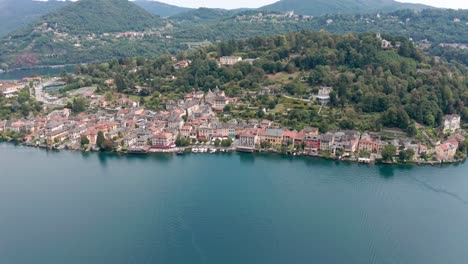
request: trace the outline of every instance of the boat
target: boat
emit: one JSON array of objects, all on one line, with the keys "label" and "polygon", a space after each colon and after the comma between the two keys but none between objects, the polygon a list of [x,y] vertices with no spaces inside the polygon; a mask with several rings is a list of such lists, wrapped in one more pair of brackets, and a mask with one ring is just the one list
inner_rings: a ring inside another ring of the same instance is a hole
[{"label": "boat", "polygon": [[198,151],[198,148],[193,148],[192,151],[194,153],[198,153],[199,149]]},{"label": "boat", "polygon": [[176,152],[176,155],[184,155],[185,154],[184,150],[180,150]]},{"label": "boat", "polygon": [[210,153],[216,153],[218,151],[216,149],[212,149],[211,148]]}]

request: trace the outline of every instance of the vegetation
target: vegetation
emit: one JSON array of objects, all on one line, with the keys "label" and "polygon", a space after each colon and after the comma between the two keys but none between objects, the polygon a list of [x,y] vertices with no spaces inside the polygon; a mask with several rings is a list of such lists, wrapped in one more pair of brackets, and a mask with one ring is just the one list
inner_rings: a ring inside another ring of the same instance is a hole
[{"label": "vegetation", "polygon": [[82,97],[75,97],[71,103],[70,101],[67,105],[67,108],[71,109],[73,113],[78,113],[83,112],[87,109],[89,105],[89,101],[86,98]]},{"label": "vegetation", "polygon": [[397,150],[395,146],[393,145],[386,145],[381,152],[382,157],[383,161],[390,162],[394,161],[393,160],[393,157],[396,156]]},{"label": "vegetation", "polygon": [[37,101],[32,97],[30,96],[29,89],[27,88],[22,90],[21,90],[16,98],[10,98],[0,97],[0,120],[19,118],[23,117],[27,117],[31,115],[36,115],[42,111],[42,103]]},{"label": "vegetation", "polygon": [[158,18],[152,15],[136,5],[126,0],[82,0],[66,5],[65,7],[52,12],[39,20],[38,24],[47,23],[49,27],[56,28],[65,33],[80,34],[95,33],[95,34],[115,32],[134,31],[142,31],[149,28],[154,28],[163,25],[162,21]]},{"label": "vegetation", "polygon": [[[190,53],[180,53],[177,58],[192,60],[191,65],[184,69],[175,69],[170,56],[162,56],[156,59],[141,59],[111,60],[105,68],[99,65],[79,66],[76,70],[77,76],[69,85],[86,78],[99,87],[100,92],[117,91],[142,97],[145,106],[155,110],[164,108],[163,101],[182,98],[184,94],[194,89],[206,91],[218,87],[224,90],[228,96],[240,98],[238,104],[225,106],[223,120],[234,119],[268,118],[293,129],[299,129],[312,125],[320,128],[322,132],[335,128],[379,131],[383,127],[392,127],[402,129],[412,136],[417,134],[415,122],[430,127],[439,127],[444,114],[461,114],[466,123],[468,116],[467,72],[443,63],[436,63],[426,56],[407,39],[390,35],[382,36],[393,43],[400,42],[402,46],[392,49],[383,49],[374,34],[347,35],[343,36],[319,32],[304,32],[226,42]],[[219,66],[215,59],[227,55],[239,55],[245,58],[257,58],[252,64],[241,62],[231,67]],[[319,112],[320,105],[312,99],[322,85],[332,87],[330,103]],[[275,93],[258,94],[263,87],[270,87]],[[110,78],[115,80],[115,86],[106,86],[103,81]],[[135,86],[147,87],[137,94]],[[137,66],[138,72],[128,72]]]},{"label": "vegetation", "polygon": [[85,136],[81,136],[80,141],[81,148],[82,147],[84,147],[90,144],[90,143],[89,139]]},{"label": "vegetation", "polygon": [[282,0],[269,5],[265,6],[260,9],[264,10],[282,12],[287,12],[293,10],[297,13],[304,15],[342,14],[358,14],[380,12],[389,12],[401,9],[410,9],[419,10],[430,7],[424,5],[403,3],[391,0],[378,1],[372,0],[364,0],[360,1],[352,0],[339,0],[335,1],[317,0]]},{"label": "vegetation", "polygon": [[1,2],[2,4],[0,10],[0,35],[2,35],[18,29],[30,23],[44,15],[52,11],[64,6],[66,3],[62,1],[42,1],[20,0],[2,0]]},{"label": "vegetation", "polygon": [[166,41],[155,34],[133,40],[125,37],[119,38],[111,33],[134,31],[156,30],[166,25],[163,20],[151,14],[134,4],[126,0],[82,0],[68,5],[45,16],[34,23],[8,36],[1,41],[0,56],[0,63],[6,63],[10,68],[49,64],[64,64],[103,61],[115,57],[125,57],[139,55],[150,55],[155,53],[168,52],[178,48],[177,44],[173,44],[170,40]]},{"label": "vegetation", "polygon": [[[418,12],[411,10],[400,10],[390,13],[354,15],[335,14],[318,16],[313,18],[281,18],[257,17],[258,11],[207,9],[199,9],[176,15],[165,21],[151,15],[133,3],[123,0],[86,0],[73,3],[44,17],[37,22],[0,40],[0,63],[10,68],[40,65],[89,63],[100,62],[114,58],[122,58],[138,56],[153,57],[167,53],[175,54],[187,48],[187,43],[227,41],[231,39],[244,39],[256,36],[264,36],[289,32],[298,32],[302,30],[327,31],[341,34],[371,32],[379,32],[410,38],[417,42],[428,40],[432,43],[428,50],[431,54],[441,56],[447,60],[455,60],[466,65],[467,56],[464,50],[439,47],[439,43],[456,43],[467,44],[466,23],[468,19],[468,10],[429,9]],[[147,34],[143,37],[135,38],[116,37],[112,32],[141,31],[153,30],[153,34]],[[170,26],[164,27],[167,21]]]},{"label": "vegetation", "polygon": [[192,10],[189,8],[181,7],[168,4],[157,1],[147,0],[138,0],[133,2],[150,13],[164,17],[174,16],[175,15],[186,12]]},{"label": "vegetation", "polygon": [[399,153],[399,160],[402,162],[408,161],[412,160],[415,154],[415,151],[412,149],[407,149],[405,150],[401,150]]}]

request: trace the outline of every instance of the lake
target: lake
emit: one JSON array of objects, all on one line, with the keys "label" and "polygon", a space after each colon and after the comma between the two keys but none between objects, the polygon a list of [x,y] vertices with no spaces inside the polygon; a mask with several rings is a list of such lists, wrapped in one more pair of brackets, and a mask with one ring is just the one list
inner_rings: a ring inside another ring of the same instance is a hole
[{"label": "lake", "polygon": [[71,152],[54,152],[2,143],[0,149],[0,263],[94,264],[111,263],[188,263],[238,264],[281,263],[466,263],[468,259],[468,164],[442,166],[392,166],[366,165],[309,158],[243,154],[204,154],[136,156]]},{"label": "lake", "polygon": [[6,72],[2,73],[0,73],[0,80],[7,81],[16,80],[20,80],[27,77],[38,76],[45,76],[49,75],[53,76],[58,75],[63,71],[61,70],[65,70],[68,72],[73,72],[74,68],[74,66],[66,66],[64,67],[45,67],[39,68],[23,69],[19,69]]}]

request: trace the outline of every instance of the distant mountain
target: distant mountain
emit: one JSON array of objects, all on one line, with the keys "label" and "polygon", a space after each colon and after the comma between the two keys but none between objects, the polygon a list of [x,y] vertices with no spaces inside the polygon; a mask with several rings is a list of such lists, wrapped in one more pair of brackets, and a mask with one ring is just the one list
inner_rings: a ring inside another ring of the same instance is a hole
[{"label": "distant mountain", "polygon": [[426,5],[403,3],[392,0],[281,0],[277,2],[260,8],[258,9],[260,10],[282,12],[286,12],[293,11],[297,14],[304,15],[309,15],[338,14],[360,14],[378,12],[390,12],[402,9],[415,9],[419,10],[432,7]]},{"label": "distant mountain", "polygon": [[64,1],[44,1],[22,0],[0,0],[0,35],[2,35],[16,30],[30,23],[44,15],[54,10],[56,10],[66,5],[68,3]]},{"label": "distant mountain", "polygon": [[192,10],[191,8],[180,7],[160,2],[156,1],[148,0],[137,0],[133,2],[150,13],[155,14],[164,17],[168,17]]},{"label": "distant mountain", "polygon": [[229,18],[247,9],[228,10],[224,9],[210,8],[199,8],[197,9],[193,9],[189,11],[172,16],[171,19],[179,22],[183,21],[196,23],[200,23],[213,22]]},{"label": "distant mountain", "polygon": [[77,2],[70,3],[59,9],[53,11],[18,31],[9,34],[0,40],[0,63],[6,63],[14,67],[32,66],[39,64],[61,64],[86,62],[110,59],[116,57],[127,57],[141,55],[149,56],[158,52],[166,52],[172,45],[166,45],[158,46],[158,44],[167,42],[164,37],[166,21],[157,16],[151,14],[135,4],[126,0],[81,0]]},{"label": "distant mountain", "polygon": [[[12,32],[21,28],[49,13],[63,7],[73,1],[67,0],[50,0],[46,1],[32,0],[0,0],[0,36]],[[150,13],[164,17],[168,17],[192,10],[189,8],[185,8],[150,0],[137,0],[133,2]]]},{"label": "distant mountain", "polygon": [[71,3],[60,9],[52,12],[40,19],[37,23],[46,23],[50,25],[55,25],[62,31],[74,33],[97,33],[120,32],[134,30],[139,31],[150,28],[158,27],[163,24],[162,20],[158,17],[151,14],[142,8],[126,0],[81,0],[77,2]]}]

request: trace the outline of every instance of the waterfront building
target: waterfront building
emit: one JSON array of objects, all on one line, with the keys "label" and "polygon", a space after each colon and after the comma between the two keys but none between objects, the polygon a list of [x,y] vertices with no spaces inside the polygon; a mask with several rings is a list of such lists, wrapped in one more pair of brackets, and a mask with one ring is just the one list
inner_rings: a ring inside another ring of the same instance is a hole
[{"label": "waterfront building", "polygon": [[163,132],[153,136],[151,140],[152,148],[161,149],[168,149],[175,146],[173,134],[169,133],[165,133]]}]

